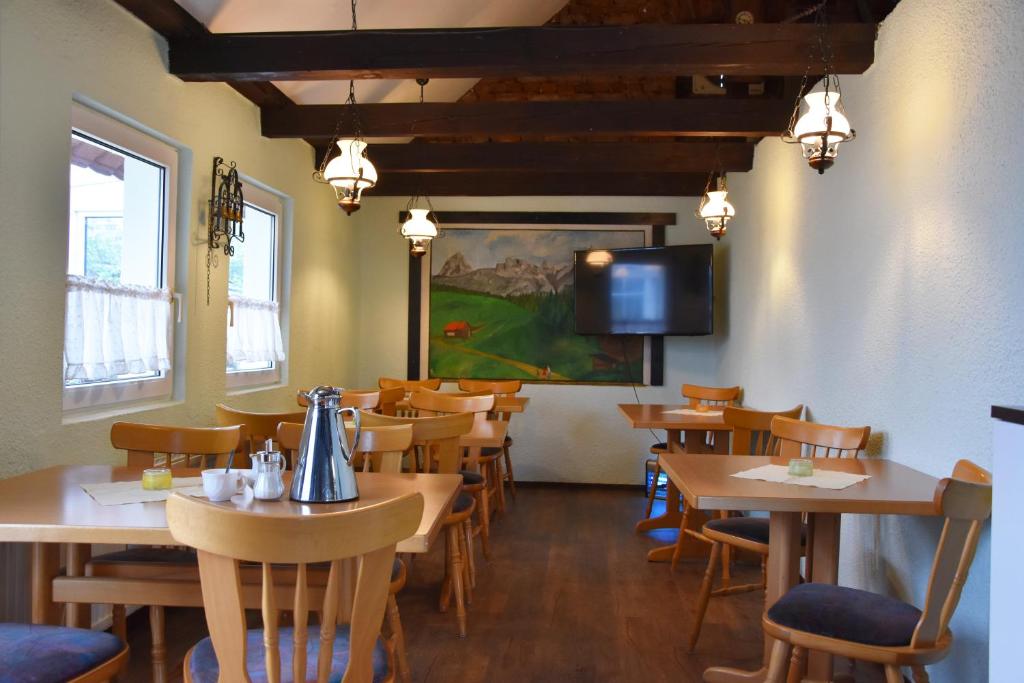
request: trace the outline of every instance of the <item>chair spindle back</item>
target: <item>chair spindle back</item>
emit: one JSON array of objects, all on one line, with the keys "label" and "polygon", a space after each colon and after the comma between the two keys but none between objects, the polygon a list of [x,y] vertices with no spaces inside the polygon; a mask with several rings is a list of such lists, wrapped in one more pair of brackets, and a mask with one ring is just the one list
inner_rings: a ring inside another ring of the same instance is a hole
[{"label": "chair spindle back", "polygon": [[[395,425],[393,426],[363,426],[355,452],[356,457],[354,466],[364,471],[400,473],[403,456],[412,444],[413,431],[410,425]],[[277,427],[277,442],[294,469],[297,460],[304,428],[304,424],[282,422]],[[354,429],[347,429],[349,442],[354,438]]]},{"label": "chair spindle back", "polygon": [[857,458],[866,446],[870,433],[870,427],[843,427],[819,424],[776,415],[771,424],[771,432],[777,447],[776,455],[791,458],[810,457],[839,458],[848,457]]},{"label": "chair spindle back", "polygon": [[[292,681],[306,681],[309,602],[322,594],[318,660],[315,664],[319,683],[328,681],[337,625],[347,610],[342,607],[351,603],[348,669],[343,680],[369,682],[373,676],[373,652],[383,620],[396,544],[416,532],[422,516],[423,498],[418,492],[364,508],[302,516],[281,516],[244,512],[175,493],[166,502],[168,527],[177,542],[196,548],[206,617],[222,681],[249,681],[246,665],[246,623],[239,561],[262,564],[262,607],[266,668],[270,682],[282,680],[278,623],[281,608],[294,612]],[[274,583],[274,564],[297,565],[295,587],[290,593]],[[307,585],[307,565],[331,562],[326,587]],[[351,596],[342,591],[343,575],[354,560],[355,591]],[[278,598],[292,598],[279,607]]]},{"label": "chair spindle back", "polygon": [[238,426],[208,428],[180,427],[121,422],[111,425],[110,437],[112,446],[116,449],[127,451],[126,465],[130,467],[152,467],[160,465],[168,467],[199,467],[224,465],[230,453],[238,449],[243,429]]},{"label": "chair spindle back", "polygon": [[474,425],[475,415],[470,412],[445,415],[418,417],[409,417],[387,416],[362,412],[362,425],[364,429],[380,426],[411,425],[413,430],[412,442],[414,446],[421,447],[425,455],[423,467],[423,472],[458,473],[461,468],[461,455],[458,443],[459,437],[471,431]]},{"label": "chair spindle back", "polygon": [[732,427],[732,436],[731,453],[747,455],[771,455],[775,448],[774,440],[771,433],[771,425],[774,417],[780,416],[798,419],[804,409],[802,404],[786,411],[760,411],[730,406],[723,407],[723,419],[726,424]]},{"label": "chair spindle back", "polygon": [[270,413],[245,411],[232,408],[223,404],[216,404],[216,420],[219,425],[227,426],[232,425],[243,425],[245,429],[242,446],[244,453],[249,454],[262,450],[265,442],[276,438],[277,425],[281,422],[303,422],[306,415],[305,411],[285,412],[274,412]]}]

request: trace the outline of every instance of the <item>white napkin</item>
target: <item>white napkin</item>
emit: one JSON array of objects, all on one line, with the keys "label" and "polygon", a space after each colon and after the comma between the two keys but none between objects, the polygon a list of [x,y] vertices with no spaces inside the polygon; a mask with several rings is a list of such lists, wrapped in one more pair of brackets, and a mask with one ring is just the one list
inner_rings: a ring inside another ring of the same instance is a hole
[{"label": "white napkin", "polygon": [[143,490],[141,481],[109,482],[86,484],[82,484],[82,489],[102,505],[121,505],[125,504],[166,501],[170,494],[175,491],[190,495],[202,495],[202,477],[174,477],[171,489],[155,490]]},{"label": "white napkin", "polygon": [[663,414],[674,414],[700,416],[721,416],[724,412],[720,410],[712,410],[700,411],[690,408],[682,408],[663,411]]},{"label": "white napkin", "polygon": [[811,476],[793,476],[788,473],[788,467],[779,465],[771,464],[732,474],[733,477],[744,479],[762,480],[772,482],[816,487],[837,490],[841,490],[870,478],[870,475],[864,475],[816,468]]}]

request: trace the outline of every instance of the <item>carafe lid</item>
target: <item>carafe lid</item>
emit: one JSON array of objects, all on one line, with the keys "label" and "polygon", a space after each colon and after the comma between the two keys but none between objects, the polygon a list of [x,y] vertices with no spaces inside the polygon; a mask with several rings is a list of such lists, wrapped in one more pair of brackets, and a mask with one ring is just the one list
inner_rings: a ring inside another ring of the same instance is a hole
[{"label": "carafe lid", "polygon": [[311,405],[326,406],[337,403],[340,399],[344,389],[339,387],[335,387],[328,385],[320,385],[309,391],[306,395],[307,400]]}]

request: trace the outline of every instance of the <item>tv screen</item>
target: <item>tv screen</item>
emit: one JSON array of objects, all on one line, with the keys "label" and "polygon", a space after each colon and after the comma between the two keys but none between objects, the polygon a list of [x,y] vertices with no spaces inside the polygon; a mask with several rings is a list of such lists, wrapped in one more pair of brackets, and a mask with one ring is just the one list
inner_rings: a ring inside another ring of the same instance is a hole
[{"label": "tv screen", "polygon": [[579,334],[668,335],[710,335],[713,331],[712,244],[661,247],[580,251],[575,252],[574,267],[575,330]]}]

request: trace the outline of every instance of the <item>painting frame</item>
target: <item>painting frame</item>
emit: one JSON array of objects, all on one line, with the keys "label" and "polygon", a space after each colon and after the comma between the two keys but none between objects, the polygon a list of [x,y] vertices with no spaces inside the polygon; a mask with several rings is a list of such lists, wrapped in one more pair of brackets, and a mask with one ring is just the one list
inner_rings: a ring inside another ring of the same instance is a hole
[{"label": "painting frame", "polygon": [[[643,233],[643,246],[664,246],[665,225],[675,225],[674,213],[574,212],[436,212],[443,231],[473,230],[489,232],[496,231],[634,231]],[[409,291],[407,376],[411,379],[422,379],[428,376],[431,276],[430,267],[432,255],[429,251],[425,256],[409,258]],[[643,374],[640,384],[660,387],[663,383],[664,344],[661,336],[648,336],[644,339]],[[538,378],[522,380],[527,383],[550,384],[571,384],[605,386],[636,384],[637,380],[619,381]],[[398,217],[401,223],[406,217],[402,211]]]}]

